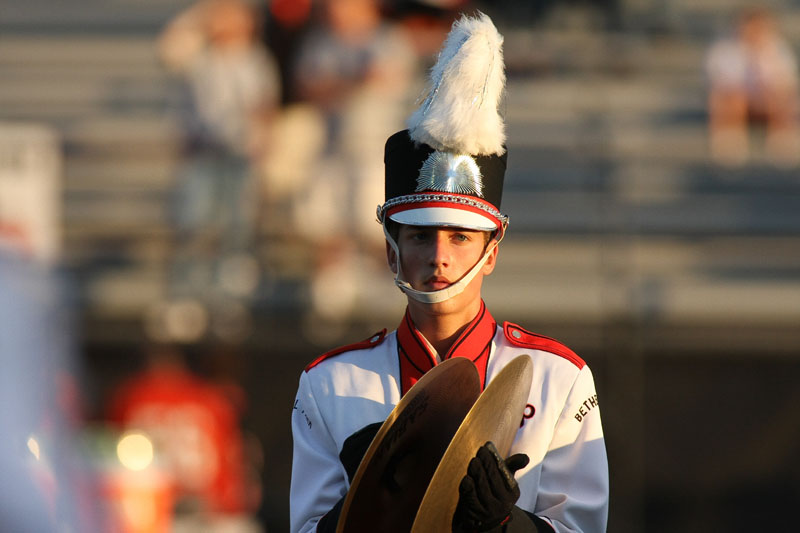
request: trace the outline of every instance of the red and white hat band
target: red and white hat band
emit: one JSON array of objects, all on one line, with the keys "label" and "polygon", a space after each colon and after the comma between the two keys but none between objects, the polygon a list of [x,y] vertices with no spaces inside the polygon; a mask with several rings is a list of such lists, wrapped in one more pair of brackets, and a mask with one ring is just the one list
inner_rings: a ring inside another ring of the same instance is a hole
[{"label": "red and white hat band", "polygon": [[503,228],[507,223],[508,218],[490,204],[473,197],[464,195],[433,193],[423,193],[403,196],[391,199],[379,208],[378,217],[381,222],[388,218],[396,222],[409,225],[458,227],[484,231],[493,231]]}]

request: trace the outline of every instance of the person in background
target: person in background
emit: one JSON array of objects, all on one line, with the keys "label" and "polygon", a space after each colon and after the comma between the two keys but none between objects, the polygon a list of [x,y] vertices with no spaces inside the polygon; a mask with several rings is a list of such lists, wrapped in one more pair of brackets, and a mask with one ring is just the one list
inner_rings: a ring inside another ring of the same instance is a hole
[{"label": "person in background", "polygon": [[[384,18],[378,0],[324,0],[320,5],[318,28],[308,32],[298,51],[294,72],[294,86],[298,98],[316,111],[323,136],[307,180],[296,202],[293,218],[299,236],[314,245],[317,251],[311,291],[313,308],[319,317],[335,320],[336,316],[346,316],[357,300],[358,284],[353,271],[372,271],[372,265],[381,261],[382,243],[380,236],[366,230],[374,216],[374,207],[381,199],[382,143],[387,136],[401,126],[406,107],[407,89],[415,72],[416,56],[406,33]],[[333,297],[324,296],[324,279],[339,278],[341,290]]]},{"label": "person in background", "polygon": [[753,126],[764,133],[764,148],[767,158],[778,165],[794,165],[798,158],[798,82],[797,61],[790,45],[780,33],[775,19],[769,11],[760,7],[747,9],[739,16],[735,36],[717,41],[709,51],[706,62],[706,69],[709,82],[709,121],[711,154],[714,159],[725,164],[742,164],[750,158],[752,151],[750,135]]},{"label": "person in background", "polygon": [[6,239],[0,226],[0,435],[0,528],[4,531],[78,531],[92,533],[105,531],[113,521],[103,506],[101,485],[81,444],[81,438],[85,425],[83,378],[76,349],[75,326],[68,294],[72,288],[63,272],[32,257],[19,243]]},{"label": "person in background", "polygon": [[244,0],[204,0],[177,15],[165,28],[158,40],[158,49],[165,66],[179,75],[187,92],[181,116],[184,138],[184,153],[175,188],[173,209],[176,243],[168,290],[169,300],[191,299],[212,310],[229,302],[240,303],[248,301],[258,284],[252,273],[259,270],[253,251],[257,227],[259,203],[257,168],[268,147],[271,124],[280,103],[280,77],[275,61],[262,44],[259,29],[260,21],[253,6]]},{"label": "person in background", "polygon": [[294,77],[293,71],[299,46],[306,37],[308,32],[313,26],[312,22],[313,0],[271,0],[263,3],[264,21],[262,36],[262,40],[271,52],[275,59],[279,69],[281,81],[281,100],[283,106],[291,105],[298,97],[292,87]]},{"label": "person in background", "polygon": [[170,520],[176,531],[191,530],[193,526],[204,531],[226,531],[240,533],[259,533],[254,515],[260,501],[260,485],[240,422],[245,401],[242,389],[231,383],[218,383],[191,370],[184,354],[178,346],[154,345],[147,350],[145,367],[116,386],[108,402],[106,419],[121,434],[139,431],[151,440],[158,460],[157,466],[162,469],[173,491],[174,508],[170,510]]}]

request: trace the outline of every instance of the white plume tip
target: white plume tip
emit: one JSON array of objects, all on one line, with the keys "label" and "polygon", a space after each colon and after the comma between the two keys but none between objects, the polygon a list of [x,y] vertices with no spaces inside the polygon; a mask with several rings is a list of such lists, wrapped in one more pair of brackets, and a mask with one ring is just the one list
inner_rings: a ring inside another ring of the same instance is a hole
[{"label": "white plume tip", "polygon": [[431,70],[428,86],[421,106],[412,114],[407,123],[411,139],[439,150],[474,155],[499,155],[503,154],[506,136],[504,121],[498,110],[505,86],[505,72],[502,51],[503,39],[488,16],[479,12],[475,17],[464,16],[455,22],[443,45],[436,63]]}]

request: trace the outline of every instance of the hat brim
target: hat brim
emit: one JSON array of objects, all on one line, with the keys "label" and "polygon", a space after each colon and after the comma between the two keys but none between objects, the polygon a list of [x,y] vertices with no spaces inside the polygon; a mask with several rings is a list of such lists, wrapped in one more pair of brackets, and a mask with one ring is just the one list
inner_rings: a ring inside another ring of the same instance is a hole
[{"label": "hat brim", "polygon": [[398,223],[416,226],[432,226],[453,227],[483,231],[495,231],[501,226],[498,220],[475,211],[450,207],[416,207],[388,213],[388,218]]}]

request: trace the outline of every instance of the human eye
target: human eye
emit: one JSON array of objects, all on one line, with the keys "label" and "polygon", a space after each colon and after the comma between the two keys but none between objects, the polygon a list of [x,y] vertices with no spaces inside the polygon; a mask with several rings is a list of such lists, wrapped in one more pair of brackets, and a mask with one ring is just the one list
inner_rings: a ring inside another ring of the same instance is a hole
[{"label": "human eye", "polygon": [[421,229],[419,230],[411,231],[407,236],[408,239],[414,242],[426,242],[429,238],[429,232],[425,230]]},{"label": "human eye", "polygon": [[471,240],[471,236],[469,234],[461,232],[456,232],[452,234],[452,239],[457,242],[461,243],[465,243],[470,241]]}]

